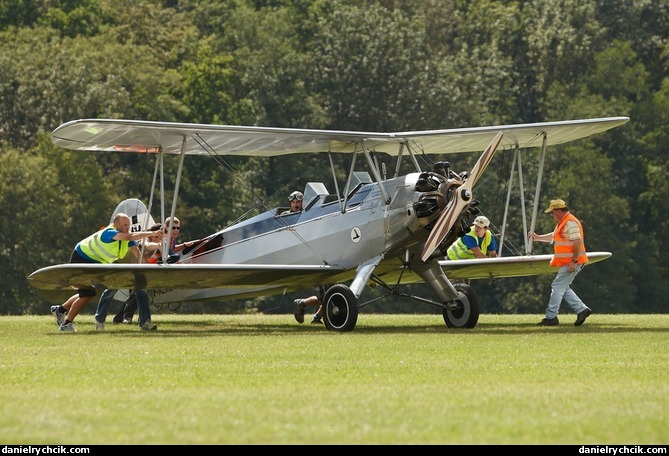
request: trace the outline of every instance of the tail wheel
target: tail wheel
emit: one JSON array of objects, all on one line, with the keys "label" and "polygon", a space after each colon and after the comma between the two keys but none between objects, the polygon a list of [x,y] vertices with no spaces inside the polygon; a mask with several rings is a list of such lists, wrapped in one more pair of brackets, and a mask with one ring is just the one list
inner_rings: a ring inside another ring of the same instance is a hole
[{"label": "tail wheel", "polygon": [[357,323],[358,311],[358,301],[356,297],[349,287],[339,284],[335,284],[329,288],[325,294],[323,303],[324,323],[327,329],[341,332],[352,331]]},{"label": "tail wheel", "polygon": [[446,324],[449,328],[474,328],[477,324],[480,312],[478,298],[473,290],[469,285],[463,283],[453,284],[459,295],[457,299],[451,304],[455,305],[444,306],[443,311],[443,317]]}]

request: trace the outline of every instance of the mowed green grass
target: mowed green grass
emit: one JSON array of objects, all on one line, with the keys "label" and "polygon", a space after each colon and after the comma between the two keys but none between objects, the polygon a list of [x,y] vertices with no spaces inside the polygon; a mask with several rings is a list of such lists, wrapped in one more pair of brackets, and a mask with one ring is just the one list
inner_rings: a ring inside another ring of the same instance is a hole
[{"label": "mowed green grass", "polygon": [[537,327],[541,315],[481,315],[478,326],[471,330],[447,329],[440,315],[372,315],[361,313],[354,331],[347,333],[330,332],[319,326],[296,323],[291,315],[153,315],[159,331],[142,333],[134,326],[107,324],[107,332],[95,333],[92,314],[77,318],[78,333],[59,333],[52,316],[0,316],[0,443],[7,444],[665,444],[669,443],[669,315],[592,315],[582,327],[573,327],[574,315],[561,315],[560,327]]}]

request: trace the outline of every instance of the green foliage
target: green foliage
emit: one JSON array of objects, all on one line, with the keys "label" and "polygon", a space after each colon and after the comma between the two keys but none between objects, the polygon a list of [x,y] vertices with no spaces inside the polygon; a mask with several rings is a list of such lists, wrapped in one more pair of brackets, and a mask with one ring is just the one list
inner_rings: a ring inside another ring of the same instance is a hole
[{"label": "green foliage", "polygon": [[13,214],[1,221],[2,243],[0,250],[6,278],[0,286],[0,314],[27,313],[40,313],[43,309],[43,303],[37,299],[37,293],[28,283],[26,278],[29,273],[41,267],[68,262],[71,251],[77,242],[109,222],[111,211],[120,199],[113,189],[116,182],[104,178],[94,156],[57,150],[46,137],[42,135],[39,146],[23,153],[8,147],[0,148],[0,157],[3,163],[0,173],[0,206],[6,214]]},{"label": "green foliage", "polygon": [[289,126],[307,128],[319,128],[323,126],[323,115],[318,105],[313,101],[306,82],[310,76],[308,54],[304,53],[290,9],[286,7],[281,7],[266,9],[255,9],[248,7],[239,7],[230,17],[225,25],[226,29],[232,30],[236,33],[224,34],[221,46],[233,53],[237,73],[242,75],[241,85],[247,98],[251,101],[256,119],[245,119],[258,125],[281,127]]},{"label": "green foliage", "polygon": [[[438,2],[385,0],[203,1],[62,0],[47,2],[6,0],[0,3],[0,152],[8,157],[1,171],[18,188],[3,185],[0,199],[9,211],[18,200],[30,219],[53,218],[54,206],[61,214],[48,224],[50,234],[25,232],[33,244],[25,258],[13,258],[24,241],[12,225],[3,243],[4,277],[0,313],[29,313],[42,304],[22,278],[38,267],[67,260],[73,244],[105,221],[119,200],[136,196],[148,202],[154,163],[151,157],[67,152],[54,148],[46,134],[62,123],[79,118],[119,118],[229,124],[383,131],[430,129],[622,115],[633,118],[628,125],[570,147],[550,150],[539,202],[561,194],[585,223],[588,249],[612,251],[614,257],[584,272],[577,285],[579,294],[596,308],[614,311],[663,311],[656,298],[669,293],[662,254],[667,251],[666,195],[669,100],[667,36],[669,12],[663,2],[578,0],[519,2],[485,0]],[[235,157],[217,162],[189,158],[178,200],[178,215],[184,222],[183,238],[200,238],[246,215],[284,204],[286,195],[310,182],[322,182],[335,191],[327,155],[249,160]],[[483,305],[496,311],[535,310],[546,302],[551,277],[478,283]],[[481,184],[481,208],[499,224],[511,157],[507,152]],[[509,251],[522,252],[524,243],[523,217],[510,215],[506,235]],[[272,297],[243,304],[249,308],[275,308],[282,297]],[[340,157],[332,156],[341,189],[348,164]],[[522,163],[527,175],[537,176],[536,153]],[[457,169],[467,169],[477,157],[458,156]],[[539,219],[536,228],[550,230],[550,220]],[[388,309],[402,309],[400,302],[390,302]],[[520,194],[513,188],[512,197],[518,206]]]},{"label": "green foliage", "polygon": [[39,24],[59,31],[62,36],[74,37],[80,35],[92,36],[99,32],[102,25],[105,21],[109,20],[110,13],[105,11],[99,0],[59,0],[50,2],[50,6],[39,20]]},{"label": "green foliage", "polygon": [[40,0],[4,0],[0,2],[0,31],[13,27],[32,26],[43,12],[43,6],[44,2]]},{"label": "green foliage", "polygon": [[183,76],[182,83],[183,89],[182,101],[189,109],[189,118],[191,122],[198,123],[231,124],[237,124],[234,113],[234,101],[231,96],[234,86],[232,80],[236,76],[232,67],[232,57],[221,55],[216,55],[207,42],[203,40],[202,46],[198,51],[194,62],[188,61],[184,62],[180,71]]},{"label": "green foliage", "polygon": [[61,262],[66,258],[58,258],[59,249],[53,248],[59,245],[56,239],[59,235],[58,224],[62,221],[64,213],[60,207],[59,194],[52,191],[57,185],[57,169],[49,167],[46,157],[30,154],[26,154],[11,148],[3,148],[0,152],[0,160],[4,164],[0,168],[0,209],[5,216],[0,220],[0,260],[3,265],[3,279],[0,285],[0,314],[29,313],[36,309],[22,307],[35,299],[36,293],[27,283],[26,272],[45,264]]},{"label": "green foliage", "polygon": [[423,87],[426,81],[424,70],[429,67],[424,46],[424,33],[417,20],[389,13],[383,7],[371,6],[364,8],[342,6],[327,16],[318,17],[318,27],[311,45],[313,56],[313,79],[319,83],[313,89],[322,94],[324,106],[330,116],[329,127],[348,130],[390,131],[425,125],[422,101]]},{"label": "green foliage", "polygon": [[[616,40],[606,49],[596,55],[592,76],[587,81],[590,92],[600,94],[608,100],[617,98],[621,98],[633,103],[646,98],[650,88],[648,84],[649,73],[634,51],[630,43]],[[611,77],[615,73],[615,78]]]},{"label": "green foliage", "polygon": [[[3,136],[12,146],[27,148],[34,144],[34,138],[38,130],[43,129],[49,131],[66,120],[90,117],[113,118],[124,117],[150,119],[174,119],[182,104],[168,95],[178,80],[173,72],[161,70],[157,58],[144,51],[144,47],[110,42],[106,36],[98,36],[91,38],[60,38],[48,29],[29,30],[25,29],[14,35],[5,34],[0,37],[0,41],[4,39],[7,51],[0,58],[0,66],[3,70],[0,90],[6,98],[1,111],[0,125],[9,126]],[[25,60],[22,55],[30,55],[31,59]]]}]

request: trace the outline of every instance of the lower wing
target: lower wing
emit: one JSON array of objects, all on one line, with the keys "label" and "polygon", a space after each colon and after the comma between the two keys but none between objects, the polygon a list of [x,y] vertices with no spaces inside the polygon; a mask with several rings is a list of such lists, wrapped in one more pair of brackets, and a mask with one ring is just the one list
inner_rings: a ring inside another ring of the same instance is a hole
[{"label": "lower wing", "polygon": [[38,270],[29,275],[28,280],[37,290],[75,290],[82,287],[103,287],[113,289],[136,288],[156,288],[189,289],[233,287],[237,288],[284,284],[293,288],[305,288],[327,282],[328,277],[341,272],[341,268],[318,265],[277,265],[255,264],[242,265],[234,264],[170,264],[166,265],[146,264],[91,264],[70,263],[46,267]]},{"label": "lower wing", "polygon": [[[456,260],[443,260],[439,262],[447,276],[450,280],[487,279],[531,276],[556,273],[557,269],[549,264],[553,254],[545,254],[543,255],[531,255],[478,259]],[[609,258],[612,254],[608,252],[588,252],[589,265]]]},{"label": "lower wing", "polygon": [[[220,288],[237,289],[239,296],[252,295],[254,289],[272,295],[271,290],[294,291],[338,282],[349,274],[342,268],[320,265],[216,264],[170,264],[166,265],[144,264],[91,264],[70,263],[46,267],[33,272],[27,279],[37,289],[42,297],[53,302],[62,302],[78,288],[87,287],[118,289],[145,288],[152,289],[189,290]],[[438,261],[450,281],[531,276],[555,273],[557,269],[549,265],[552,254],[457,260],[443,260]],[[402,283],[418,283],[423,281],[416,273],[402,274],[402,269],[398,267],[389,269],[380,274],[383,279],[392,281],[402,275]],[[611,252],[588,252],[590,264],[610,258]],[[235,299],[232,293],[227,299]]]}]

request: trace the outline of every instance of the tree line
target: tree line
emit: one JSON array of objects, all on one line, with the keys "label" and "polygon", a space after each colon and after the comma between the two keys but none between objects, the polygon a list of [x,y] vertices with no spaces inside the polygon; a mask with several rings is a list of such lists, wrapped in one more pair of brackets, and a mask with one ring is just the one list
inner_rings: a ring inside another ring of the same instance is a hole
[{"label": "tree line", "polygon": [[[0,7],[0,207],[4,216],[0,220],[0,314],[45,313],[46,303],[27,282],[27,274],[41,267],[66,262],[75,243],[108,222],[113,207],[125,198],[136,197],[148,203],[154,163],[149,158],[130,154],[76,152],[55,148],[48,135],[61,123],[80,118],[117,118],[239,125],[372,131],[408,131],[628,115],[632,121],[617,130],[552,149],[547,156],[539,206],[544,208],[550,199],[563,198],[585,226],[587,249],[613,251],[613,257],[582,272],[573,288],[597,312],[666,312],[663,299],[669,292],[669,274],[664,257],[669,239],[669,185],[666,149],[669,144],[669,11],[665,3],[636,0],[538,0],[523,2],[499,0],[218,0],[154,1],[114,0],[1,0]],[[177,214],[182,221],[181,239],[198,238],[224,227],[252,211],[285,204],[286,195],[313,180],[335,187],[323,157],[300,156],[250,160],[232,156],[217,166],[199,157],[188,157],[180,190]],[[552,276],[472,282],[481,299],[483,312],[541,312],[547,302]],[[512,151],[500,152],[475,191],[483,212],[499,228]],[[203,311],[243,312],[276,309],[288,298],[279,296],[197,308]],[[511,250],[524,244],[521,215],[509,216],[506,239]],[[457,170],[470,170],[477,156],[433,157],[450,161]],[[526,151],[523,172],[531,177],[538,173],[535,149]],[[397,302],[375,307],[374,311],[420,311],[424,308]],[[537,219],[537,232],[553,230],[551,217]],[[550,246],[535,246],[534,253],[550,253]],[[518,204],[518,189],[512,189],[512,204]],[[337,163],[342,179],[347,166]]]}]

